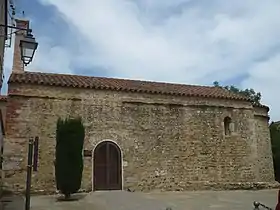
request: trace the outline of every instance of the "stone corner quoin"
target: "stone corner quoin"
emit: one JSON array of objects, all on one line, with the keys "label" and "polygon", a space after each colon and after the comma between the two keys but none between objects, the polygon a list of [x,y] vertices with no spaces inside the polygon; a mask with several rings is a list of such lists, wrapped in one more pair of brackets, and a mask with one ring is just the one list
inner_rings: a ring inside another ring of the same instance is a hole
[{"label": "stone corner quoin", "polygon": [[[247,186],[259,183],[274,183],[274,175],[268,121],[268,115],[266,107],[253,107],[250,102],[242,100],[220,99],[208,97],[193,97],[111,90],[107,89],[92,89],[68,87],[57,87],[37,84],[11,83],[9,87],[9,94],[6,104],[6,129],[4,157],[5,184],[17,191],[21,191],[25,189],[28,137],[33,136],[39,136],[39,149],[38,172],[33,172],[32,190],[55,191],[54,166],[55,138],[56,124],[58,117],[78,116],[82,117],[86,130],[85,149],[91,151],[98,147],[99,142],[110,141],[119,152],[114,153],[119,161],[116,165],[118,173],[116,181],[123,190],[128,188],[145,191],[160,189],[161,190],[226,189],[242,187],[242,183]],[[98,171],[96,160],[92,157],[85,157],[82,185],[82,189],[90,190],[98,185]]]}]

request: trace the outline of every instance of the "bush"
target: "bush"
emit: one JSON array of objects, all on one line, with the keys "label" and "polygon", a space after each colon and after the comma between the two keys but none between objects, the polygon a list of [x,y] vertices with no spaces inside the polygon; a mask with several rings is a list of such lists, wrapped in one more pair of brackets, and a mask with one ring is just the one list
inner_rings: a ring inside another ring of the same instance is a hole
[{"label": "bush", "polygon": [[278,122],[272,122],[269,127],[270,128],[271,146],[272,146],[273,162],[274,167],[275,179],[276,181],[280,182],[280,121]]},{"label": "bush", "polygon": [[83,169],[83,156],[82,152],[84,143],[85,131],[81,118],[74,119],[67,119],[63,120],[59,118],[57,122],[56,136],[55,169],[56,187],[61,193],[65,195],[65,198],[69,198],[71,194],[75,193],[80,189],[82,177]]}]

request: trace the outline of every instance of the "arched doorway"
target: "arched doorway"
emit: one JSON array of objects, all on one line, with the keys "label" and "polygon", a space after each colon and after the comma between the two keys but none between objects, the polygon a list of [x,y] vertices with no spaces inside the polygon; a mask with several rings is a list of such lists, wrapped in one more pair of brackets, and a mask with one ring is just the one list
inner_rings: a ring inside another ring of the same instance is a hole
[{"label": "arched doorway", "polygon": [[121,153],[120,149],[116,143],[109,141],[104,141],[100,143],[99,143],[94,150],[93,163],[94,167],[93,168],[93,190],[121,190],[122,188],[122,166]]}]

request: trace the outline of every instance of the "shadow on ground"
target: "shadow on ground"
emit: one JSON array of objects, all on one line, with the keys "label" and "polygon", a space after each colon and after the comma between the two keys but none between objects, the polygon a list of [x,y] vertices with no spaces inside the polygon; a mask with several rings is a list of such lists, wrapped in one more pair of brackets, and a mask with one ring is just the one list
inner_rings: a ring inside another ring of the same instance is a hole
[{"label": "shadow on ground", "polygon": [[10,191],[5,191],[7,190],[3,191],[2,195],[0,199],[0,210],[23,210],[24,208],[24,200],[23,196],[14,194]]},{"label": "shadow on ground", "polygon": [[84,198],[85,198],[86,194],[72,194],[70,198],[67,199],[63,196],[65,195],[61,195],[56,198],[56,202],[65,202],[78,201]]}]

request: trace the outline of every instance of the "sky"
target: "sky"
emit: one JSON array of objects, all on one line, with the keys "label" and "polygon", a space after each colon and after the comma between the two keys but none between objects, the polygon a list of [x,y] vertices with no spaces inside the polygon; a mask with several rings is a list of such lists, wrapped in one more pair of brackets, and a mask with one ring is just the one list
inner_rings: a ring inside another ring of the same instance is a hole
[{"label": "sky", "polygon": [[[271,107],[270,114],[272,120],[280,120],[278,91],[280,86],[280,0],[238,0],[232,1],[216,0],[101,0],[14,0],[18,17],[23,17],[21,10],[25,13],[24,17],[30,19],[33,32],[39,45],[32,64],[27,67],[26,71],[32,71],[113,77],[179,83],[203,85],[212,85],[213,81],[218,81],[223,85],[234,85],[243,89],[251,87],[262,94],[262,103]],[[5,82],[11,72],[13,48],[7,48],[5,55]],[[1,92],[6,92],[7,84]]]}]

